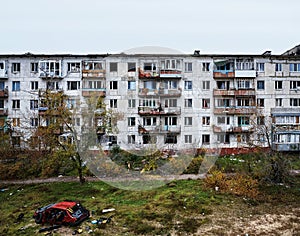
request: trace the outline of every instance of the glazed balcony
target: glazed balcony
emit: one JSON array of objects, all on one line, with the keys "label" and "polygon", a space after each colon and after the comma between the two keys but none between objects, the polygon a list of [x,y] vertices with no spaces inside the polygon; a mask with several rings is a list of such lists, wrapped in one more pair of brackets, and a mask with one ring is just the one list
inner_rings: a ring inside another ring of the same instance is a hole
[{"label": "glazed balcony", "polygon": [[218,89],[214,89],[213,91],[213,95],[216,96],[255,96],[255,89],[238,89],[240,90],[232,89],[226,90]]},{"label": "glazed balcony", "polygon": [[105,70],[103,69],[99,70],[101,69],[97,70],[89,70],[85,69],[83,70],[82,71],[82,77],[83,79],[88,78],[104,78],[105,76]]},{"label": "glazed balcony", "polygon": [[98,97],[105,97],[106,95],[106,90],[105,88],[101,89],[94,89],[82,88],[82,96],[85,97],[89,97],[93,96]]},{"label": "glazed balcony", "polygon": [[162,108],[160,107],[156,108],[148,107],[144,107],[140,106],[139,108],[138,106],[138,114],[142,116],[154,116],[171,115],[177,115],[181,114],[181,108],[179,107],[174,107]]},{"label": "glazed balcony", "polygon": [[175,89],[154,89],[140,88],[139,91],[139,96],[146,97],[160,96],[161,97],[180,97],[182,93],[181,88]]},{"label": "glazed balcony", "polygon": [[8,98],[9,94],[8,93],[8,89],[2,89],[4,90],[0,90],[0,98]]},{"label": "glazed balcony", "polygon": [[213,73],[213,77],[216,78],[234,78],[235,76],[234,70],[214,70]]},{"label": "glazed balcony", "polygon": [[259,110],[255,107],[217,107],[219,108],[214,108],[214,114],[220,114],[225,115],[223,114],[236,115],[249,114],[253,114],[257,112]]},{"label": "glazed balcony", "polygon": [[282,143],[274,142],[272,145],[272,149],[276,151],[286,151],[290,152],[295,151],[299,152],[300,150],[300,143]]}]

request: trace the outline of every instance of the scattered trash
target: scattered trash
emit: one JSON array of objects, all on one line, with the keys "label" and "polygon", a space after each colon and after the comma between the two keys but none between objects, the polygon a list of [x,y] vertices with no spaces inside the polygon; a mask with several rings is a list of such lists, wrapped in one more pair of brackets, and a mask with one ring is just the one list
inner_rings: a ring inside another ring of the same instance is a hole
[{"label": "scattered trash", "polygon": [[0,192],[4,192],[10,189],[6,188],[4,188],[0,190]]},{"label": "scattered trash", "polygon": [[53,226],[42,228],[39,230],[39,233],[49,231],[60,228],[62,226],[60,225],[53,225]]},{"label": "scattered trash", "polygon": [[106,213],[110,212],[115,211],[115,208],[111,208],[107,209],[104,209],[103,208],[102,213]]},{"label": "scattered trash", "polygon": [[17,221],[21,221],[23,219],[24,215],[23,213],[20,213],[17,218]]},{"label": "scattered trash", "polygon": [[80,234],[84,231],[81,229],[77,229],[73,231],[72,234],[73,235]]}]

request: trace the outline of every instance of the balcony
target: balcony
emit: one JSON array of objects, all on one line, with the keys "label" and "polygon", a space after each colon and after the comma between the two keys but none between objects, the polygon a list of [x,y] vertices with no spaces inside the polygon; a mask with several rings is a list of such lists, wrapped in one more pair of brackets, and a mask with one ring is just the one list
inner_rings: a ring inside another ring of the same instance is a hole
[{"label": "balcony", "polygon": [[105,88],[101,89],[91,89],[83,88],[82,91],[82,96],[85,97],[93,97],[91,96],[100,97],[105,97],[106,95],[106,90]]},{"label": "balcony", "polygon": [[180,97],[182,93],[181,88],[175,89],[154,89],[140,88],[139,91],[139,96],[146,97],[160,96],[163,97]]},{"label": "balcony", "polygon": [[233,115],[235,114],[239,115],[246,114],[252,114],[256,113],[258,109],[255,107],[223,107],[221,108],[215,108],[214,110],[214,114],[220,114],[224,115],[225,114]]},{"label": "balcony", "polygon": [[276,151],[286,151],[290,152],[295,151],[299,152],[300,150],[300,143],[278,143],[276,142],[272,144],[272,149]]},{"label": "balcony", "polygon": [[213,91],[213,95],[216,96],[255,96],[255,90],[253,89],[238,89],[240,90],[232,89],[226,90],[218,89],[214,89]]},{"label": "balcony", "polygon": [[0,116],[8,116],[8,108],[0,108]]},{"label": "balcony", "polygon": [[214,70],[213,73],[213,77],[216,78],[234,78],[235,76],[235,74],[233,70]]},{"label": "balcony", "polygon": [[300,114],[300,108],[298,107],[292,107],[288,108],[284,107],[285,108],[271,108],[271,112],[272,116],[294,116]]},{"label": "balcony", "polygon": [[182,78],[182,71],[174,69],[164,69],[160,70],[160,78],[175,78],[179,79]]},{"label": "balcony", "polygon": [[157,71],[153,70],[149,71],[145,71],[139,68],[139,79],[154,79],[159,78],[159,73],[158,75]]},{"label": "balcony", "polygon": [[8,74],[6,69],[0,69],[0,78],[3,79],[8,79]]},{"label": "balcony", "polygon": [[101,70],[82,70],[82,79],[89,78],[104,78],[105,76],[105,70],[103,69]]},{"label": "balcony", "polygon": [[179,125],[161,125],[157,126],[144,126],[146,127],[139,126],[138,131],[140,134],[143,133],[161,134],[168,134],[170,133],[177,134],[181,132],[181,126]]},{"label": "balcony", "polygon": [[235,77],[238,78],[255,78],[257,74],[255,70],[235,70]]},{"label": "balcony", "polygon": [[60,71],[40,71],[39,76],[42,79],[48,80],[53,79],[63,79],[63,77],[61,75]]},{"label": "balcony", "polygon": [[0,98],[8,98],[8,89],[2,89],[4,90],[0,90]]},{"label": "balcony", "polygon": [[227,125],[219,126],[213,125],[213,129],[214,133],[242,133],[253,132],[253,127],[251,126],[237,126]]},{"label": "balcony", "polygon": [[38,109],[39,115],[45,115],[48,110],[48,107],[39,107]]},{"label": "balcony", "polygon": [[142,106],[138,107],[138,114],[142,116],[153,116],[170,115],[179,115],[181,112],[181,108],[179,107],[173,107],[165,108],[157,107],[159,108],[145,107],[140,107]]}]

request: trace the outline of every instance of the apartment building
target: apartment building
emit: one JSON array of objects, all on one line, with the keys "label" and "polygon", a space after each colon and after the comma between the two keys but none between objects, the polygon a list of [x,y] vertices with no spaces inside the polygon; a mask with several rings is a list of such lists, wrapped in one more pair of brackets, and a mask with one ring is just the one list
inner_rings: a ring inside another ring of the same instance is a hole
[{"label": "apartment building", "polygon": [[[208,149],[221,148],[224,153],[233,153],[245,148],[264,147],[280,151],[300,151],[300,55],[298,46],[281,55],[273,55],[268,51],[260,55],[202,55],[197,49],[193,54],[165,53],[133,53],[82,55],[63,54],[49,55],[27,53],[18,55],[0,55],[0,125],[2,132],[6,132],[9,126],[13,128],[12,139],[13,144],[22,146],[32,133],[30,130],[42,125],[47,125],[47,121],[41,118],[48,108],[43,103],[42,92],[49,91],[56,92],[63,91],[67,96],[67,108],[73,109],[81,104],[88,97],[95,95],[103,97],[107,108],[123,114],[122,119],[117,122],[118,133],[110,133],[101,128],[101,117],[95,130],[99,138],[99,146],[118,145],[126,149],[136,149],[154,144],[160,149],[180,150],[190,148],[201,148]],[[74,120],[74,125],[80,130],[83,120],[79,111]]]}]

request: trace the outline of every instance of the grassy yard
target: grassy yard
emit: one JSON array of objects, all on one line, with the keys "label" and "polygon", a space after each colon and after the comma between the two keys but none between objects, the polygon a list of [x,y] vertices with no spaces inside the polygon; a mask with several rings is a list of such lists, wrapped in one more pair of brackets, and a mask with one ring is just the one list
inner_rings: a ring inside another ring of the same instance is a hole
[{"label": "grassy yard", "polygon": [[[91,218],[77,227],[63,227],[54,231],[52,235],[71,235],[74,230],[79,228],[83,229],[82,235],[246,235],[299,235],[300,229],[300,177],[295,177],[293,184],[261,187],[259,196],[255,199],[249,199],[242,196],[236,196],[229,194],[222,194],[212,189],[204,189],[202,180],[184,180],[176,181],[155,190],[141,192],[121,190],[110,186],[102,182],[88,182],[82,185],[77,182],[23,185],[1,185],[0,200],[0,235],[39,235],[38,231],[42,226],[35,224],[32,215],[37,207],[64,200],[73,200],[81,202],[91,213]],[[112,215],[114,215],[111,222],[102,227],[91,224],[91,220]],[[102,214],[101,210],[107,208],[115,208],[116,212]],[[24,218],[18,222],[17,218],[20,213],[24,213]],[[88,234],[87,229],[92,229],[92,233]]]}]

